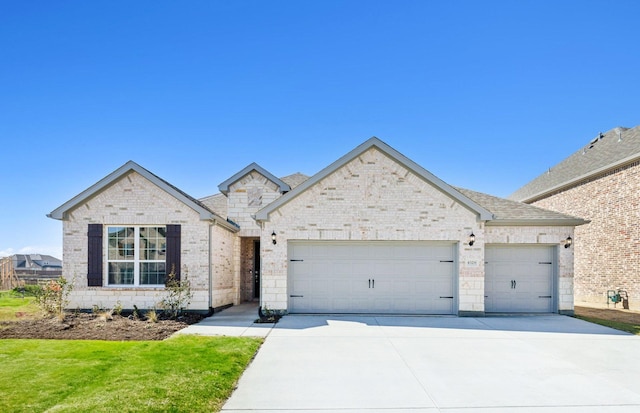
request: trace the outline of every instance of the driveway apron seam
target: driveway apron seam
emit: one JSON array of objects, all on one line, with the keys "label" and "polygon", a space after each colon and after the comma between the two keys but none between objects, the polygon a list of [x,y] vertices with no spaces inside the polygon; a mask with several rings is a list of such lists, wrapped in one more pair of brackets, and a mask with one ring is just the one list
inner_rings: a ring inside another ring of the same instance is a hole
[{"label": "driveway apron seam", "polygon": [[[424,392],[427,397],[431,402],[436,410],[437,412],[441,411],[441,409],[431,395],[428,390],[421,381],[416,374],[407,361],[402,355],[398,349],[395,345],[391,337],[383,330],[384,336],[392,347],[398,356],[402,361]],[[379,321],[378,317],[374,317],[376,323],[379,328],[383,328]]]}]

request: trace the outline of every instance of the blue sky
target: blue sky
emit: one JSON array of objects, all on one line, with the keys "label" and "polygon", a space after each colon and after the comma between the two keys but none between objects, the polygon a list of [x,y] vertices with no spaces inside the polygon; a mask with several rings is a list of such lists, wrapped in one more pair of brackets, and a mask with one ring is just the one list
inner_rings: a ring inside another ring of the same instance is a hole
[{"label": "blue sky", "polygon": [[62,257],[62,223],[45,215],[131,159],[195,197],[203,197],[217,192],[217,185],[253,161],[280,177],[300,171],[311,176],[370,137],[375,135],[449,184],[504,197],[588,143],[600,131],[640,125],[640,33],[637,29],[640,1],[370,1],[0,1],[0,124],[2,195],[0,215],[0,254],[43,253]]}]

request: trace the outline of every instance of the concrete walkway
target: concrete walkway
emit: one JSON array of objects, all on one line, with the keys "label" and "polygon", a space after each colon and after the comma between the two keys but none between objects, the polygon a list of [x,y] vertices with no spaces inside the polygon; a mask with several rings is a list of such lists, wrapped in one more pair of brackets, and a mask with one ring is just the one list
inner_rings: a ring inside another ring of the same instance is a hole
[{"label": "concrete walkway", "polygon": [[[260,334],[268,337],[252,363],[242,377],[236,390],[222,409],[227,413],[265,412],[346,413],[436,413],[538,413],[561,412],[565,413],[640,412],[640,338],[565,316],[493,317],[481,318],[342,316],[285,316],[274,326],[247,325],[247,319],[222,312],[204,323],[198,333],[237,333],[241,335]],[[225,327],[223,318],[234,324]]]},{"label": "concrete walkway", "polygon": [[244,303],[244,304],[233,306],[204,319],[198,323],[191,325],[184,329],[177,332],[176,334],[195,334],[209,336],[223,335],[230,336],[247,336],[266,337],[274,326],[274,323],[269,324],[253,323],[258,317],[258,303]]}]

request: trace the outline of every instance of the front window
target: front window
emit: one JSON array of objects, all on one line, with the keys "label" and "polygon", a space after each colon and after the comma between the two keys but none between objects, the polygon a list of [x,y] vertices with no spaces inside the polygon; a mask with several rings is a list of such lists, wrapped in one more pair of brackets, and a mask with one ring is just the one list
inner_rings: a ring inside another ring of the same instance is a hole
[{"label": "front window", "polygon": [[131,286],[148,285],[164,285],[166,277],[166,227],[139,226],[121,227],[112,226],[107,228],[107,268],[109,285],[127,285]]}]

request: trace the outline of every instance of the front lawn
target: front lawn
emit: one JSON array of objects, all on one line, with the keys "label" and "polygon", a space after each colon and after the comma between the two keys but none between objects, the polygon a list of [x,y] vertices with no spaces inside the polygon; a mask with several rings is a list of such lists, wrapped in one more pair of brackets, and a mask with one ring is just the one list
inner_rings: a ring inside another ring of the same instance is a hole
[{"label": "front lawn", "polygon": [[589,322],[631,333],[635,335],[640,335],[640,312],[628,310],[611,308],[598,308],[579,306],[575,306],[575,317]]},{"label": "front lawn", "polygon": [[640,324],[629,323],[625,322],[609,320],[601,318],[597,318],[593,317],[576,315],[575,317],[592,323],[601,325],[615,329],[631,333],[635,335],[640,335]]},{"label": "front lawn", "polygon": [[0,291],[0,321],[13,321],[18,319],[31,318],[39,317],[40,312],[39,308],[35,302],[35,297],[28,295],[24,296],[13,291]]},{"label": "front lawn", "polygon": [[236,382],[262,343],[262,339],[233,337],[207,337],[184,335],[161,341],[135,341],[124,342],[77,340],[0,340],[0,362],[3,378],[0,382],[0,411],[13,412],[209,412],[218,411],[234,389]]}]

